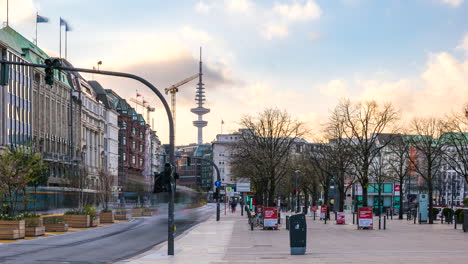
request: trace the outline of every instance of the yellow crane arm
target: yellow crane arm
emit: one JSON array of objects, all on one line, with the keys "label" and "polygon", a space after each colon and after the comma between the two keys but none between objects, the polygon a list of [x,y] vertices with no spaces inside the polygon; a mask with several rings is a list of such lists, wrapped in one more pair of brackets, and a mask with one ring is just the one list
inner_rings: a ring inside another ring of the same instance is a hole
[{"label": "yellow crane arm", "polygon": [[178,91],[178,87],[179,87],[199,77],[200,74],[198,73],[181,81],[173,85],[168,88],[165,88],[165,93],[168,94],[170,92],[172,94],[176,93]]}]

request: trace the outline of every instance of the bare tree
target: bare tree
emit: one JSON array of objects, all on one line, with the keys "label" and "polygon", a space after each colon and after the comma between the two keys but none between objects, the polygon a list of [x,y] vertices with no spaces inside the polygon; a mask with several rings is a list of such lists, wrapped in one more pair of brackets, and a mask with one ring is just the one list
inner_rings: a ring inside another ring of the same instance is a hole
[{"label": "bare tree", "polygon": [[466,117],[462,115],[458,114],[452,114],[445,123],[447,132],[442,137],[445,144],[446,151],[444,157],[447,163],[457,174],[462,176],[468,185],[468,122]]},{"label": "bare tree", "polygon": [[398,182],[400,187],[399,200],[399,219],[403,219],[403,185],[409,175],[410,141],[406,140],[401,134],[395,134],[391,142],[388,146],[389,162],[388,162],[390,173],[394,180]]},{"label": "bare tree", "polygon": [[369,182],[369,169],[374,158],[385,145],[376,146],[376,142],[379,135],[390,129],[395,121],[398,119],[398,113],[391,104],[386,104],[380,105],[376,102],[372,101],[353,103],[349,100],[344,100],[335,108],[331,118],[332,122],[343,123],[343,132],[349,143],[351,153],[354,157],[353,162],[354,171],[358,182],[362,185],[363,193],[363,206],[367,206],[368,188]]},{"label": "bare tree", "polygon": [[112,200],[113,196],[113,194],[114,176],[104,169],[103,169],[99,171],[98,178],[99,182],[98,183],[98,189],[99,193],[100,201],[103,205],[105,210],[109,209],[109,204]]},{"label": "bare tree", "polygon": [[[377,198],[379,222],[383,211],[383,201],[382,196],[383,188],[384,184],[390,180],[388,161],[385,156],[386,156],[382,148],[376,157],[371,161],[370,174],[370,178],[377,190]],[[375,205],[375,200],[374,203]]]},{"label": "bare tree", "polygon": [[441,119],[434,118],[414,118],[411,123],[411,131],[415,136],[409,137],[412,146],[416,149],[417,155],[416,159],[410,159],[411,162],[417,174],[425,180],[427,186],[429,201],[429,223],[433,224],[433,194],[435,181],[439,171],[443,163],[444,149],[444,142],[440,138],[444,133],[444,129],[445,127]]},{"label": "bare tree", "polygon": [[243,174],[244,170],[237,166],[233,167],[233,174],[242,177],[246,176],[251,178],[253,184],[255,184],[257,189],[264,189],[267,196],[267,205],[273,205],[275,199],[276,187],[283,177],[291,172],[290,162],[291,158],[291,153],[294,147],[294,143],[299,142],[304,134],[303,124],[290,116],[287,112],[276,109],[267,109],[256,116],[245,116],[241,119],[240,124],[245,130],[240,136],[240,140],[234,145],[233,156],[233,164],[239,162],[253,170],[248,174]]}]

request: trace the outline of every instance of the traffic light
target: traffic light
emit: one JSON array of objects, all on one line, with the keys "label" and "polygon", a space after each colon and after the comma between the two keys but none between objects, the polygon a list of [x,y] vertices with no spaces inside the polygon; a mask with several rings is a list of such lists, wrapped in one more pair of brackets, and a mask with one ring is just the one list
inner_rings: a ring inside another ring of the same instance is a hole
[{"label": "traffic light", "polygon": [[51,85],[53,85],[54,79],[54,71],[57,67],[61,66],[61,63],[59,59],[55,59],[51,60],[52,59],[46,59],[45,62],[46,67],[45,70],[45,80],[46,84]]}]

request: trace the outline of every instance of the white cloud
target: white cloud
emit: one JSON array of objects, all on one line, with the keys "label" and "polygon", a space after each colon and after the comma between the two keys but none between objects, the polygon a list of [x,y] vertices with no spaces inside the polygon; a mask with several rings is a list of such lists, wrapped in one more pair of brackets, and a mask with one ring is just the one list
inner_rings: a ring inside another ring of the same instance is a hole
[{"label": "white cloud", "polygon": [[312,32],[308,34],[308,38],[313,41],[316,41],[320,39],[321,38],[320,34],[315,32]]},{"label": "white cloud", "polygon": [[441,3],[449,5],[453,7],[457,7],[461,5],[464,1],[465,0],[440,0],[441,2]]},{"label": "white cloud", "polygon": [[224,2],[227,9],[227,10],[231,11],[244,13],[248,11],[252,8],[253,4],[250,0],[225,0]]},{"label": "white cloud", "polygon": [[[9,1],[9,22],[12,24],[16,24],[31,23],[32,20],[34,20],[34,13],[38,10],[38,6],[34,2],[33,0],[16,0],[14,1]],[[7,20],[6,13],[6,4],[7,0],[0,0],[0,6],[2,11],[0,13],[0,21],[2,22]]]},{"label": "white cloud", "polygon": [[348,93],[348,89],[346,84],[341,80],[331,80],[330,82],[325,85],[323,85],[319,86],[320,92],[322,94],[327,96],[331,96],[340,98],[343,97],[347,97]]},{"label": "white cloud", "polygon": [[200,1],[196,4],[195,9],[196,11],[200,13],[206,14],[210,12],[213,8],[213,4],[210,4],[203,1]]},{"label": "white cloud", "polygon": [[184,26],[181,30],[180,32],[183,39],[188,40],[198,41],[203,42],[208,42],[213,40],[213,37],[211,36],[207,33],[203,31],[193,29],[192,27],[188,26]]},{"label": "white cloud", "polygon": [[283,38],[287,36],[288,34],[288,29],[286,26],[278,24],[267,24],[262,30],[262,34],[266,39],[270,40],[276,37]]},{"label": "white cloud", "polygon": [[464,50],[467,56],[468,56],[468,35],[467,33],[461,43],[457,46],[457,50],[458,49]]},{"label": "white cloud", "polygon": [[312,19],[316,19],[320,18],[322,12],[319,6],[313,0],[309,0],[303,4],[296,1],[290,4],[284,4],[276,3],[273,8],[274,12],[275,12],[284,18],[291,21],[304,21]]}]

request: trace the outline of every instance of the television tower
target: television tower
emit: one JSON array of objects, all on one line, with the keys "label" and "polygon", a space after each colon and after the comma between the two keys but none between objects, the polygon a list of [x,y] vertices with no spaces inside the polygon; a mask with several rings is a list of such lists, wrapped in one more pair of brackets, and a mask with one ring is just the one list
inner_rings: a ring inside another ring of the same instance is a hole
[{"label": "television tower", "polygon": [[197,103],[197,107],[191,109],[191,112],[197,115],[198,115],[198,119],[195,121],[193,121],[193,125],[198,128],[198,145],[203,144],[203,133],[202,131],[203,127],[207,126],[208,121],[203,121],[202,116],[210,112],[210,109],[204,108],[203,105],[205,100],[204,89],[202,79],[203,74],[202,73],[202,49],[200,46],[200,50],[199,73],[199,80],[195,98],[195,100]]}]

